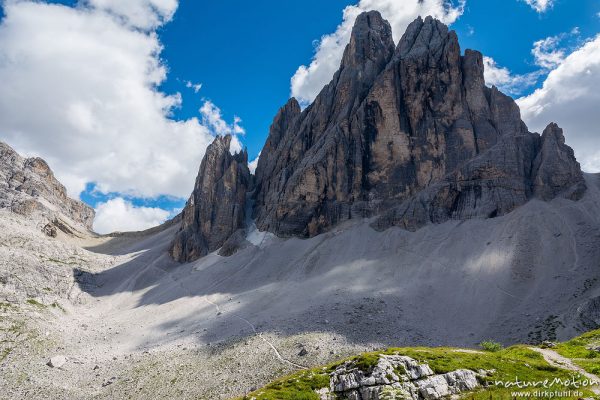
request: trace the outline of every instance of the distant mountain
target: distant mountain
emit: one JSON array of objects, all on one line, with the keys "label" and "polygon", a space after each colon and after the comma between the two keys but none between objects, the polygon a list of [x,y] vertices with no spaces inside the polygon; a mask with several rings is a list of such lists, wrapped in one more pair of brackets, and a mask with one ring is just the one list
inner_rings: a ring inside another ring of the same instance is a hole
[{"label": "distant mountain", "polygon": [[7,144],[0,142],[0,208],[9,209],[16,213],[38,219],[41,226],[48,235],[56,236],[57,229],[69,233],[77,231],[91,231],[95,214],[94,210],[82,202],[69,198],[65,188],[55,177],[47,163],[42,158],[23,158]]},{"label": "distant mountain", "polygon": [[217,138],[206,153],[194,191],[183,214],[184,223],[170,252],[178,261],[191,261],[221,247],[234,232],[244,228],[244,214],[251,201],[257,228],[283,236],[311,237],[327,231],[342,221],[354,218],[378,216],[372,226],[379,230],[397,226],[413,231],[429,223],[440,223],[451,219],[492,218],[506,214],[534,198],[550,200],[558,196],[578,201],[586,190],[583,174],[571,148],[567,146],[561,129],[552,122],[541,134],[529,132],[513,99],[485,85],[482,54],[469,49],[462,55],[455,32],[431,17],[417,19],[410,24],[397,46],[393,42],[390,24],[375,10],[358,16],[339,69],[310,106],[303,111],[293,97],[276,115],[260,157],[253,184],[243,160],[246,155],[229,155],[229,138]]}]

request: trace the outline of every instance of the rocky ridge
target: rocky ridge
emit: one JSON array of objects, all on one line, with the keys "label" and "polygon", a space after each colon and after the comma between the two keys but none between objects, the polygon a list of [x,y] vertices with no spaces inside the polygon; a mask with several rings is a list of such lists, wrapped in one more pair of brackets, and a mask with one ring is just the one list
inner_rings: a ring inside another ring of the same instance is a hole
[{"label": "rocky ridge", "polygon": [[47,163],[42,158],[23,158],[7,144],[0,142],[0,208],[8,209],[13,212],[38,219],[44,231],[50,236],[56,236],[58,230],[71,234],[77,231],[91,231],[95,213],[93,209],[82,202],[72,199],[67,196],[66,188],[57,180]]},{"label": "rocky ridge", "polygon": [[394,226],[414,231],[430,223],[441,223],[451,219],[492,218],[506,214],[534,198],[549,201],[558,196],[578,201],[586,190],[583,174],[571,148],[566,145],[562,130],[552,122],[541,134],[528,132],[516,102],[496,89],[485,85],[482,53],[468,49],[462,56],[456,33],[439,21],[429,17],[412,22],[396,46],[393,41],[391,27],[376,10],[358,16],[340,66],[331,81],[304,111],[293,97],[279,110],[272,124],[253,179],[246,166],[247,154],[229,155],[229,139],[220,137],[210,146],[202,163],[194,191],[184,211],[182,227],[171,247],[171,253],[177,261],[192,261],[227,244],[222,255],[231,255],[244,241],[243,229],[248,205],[259,229],[281,236],[313,237],[348,219],[377,216],[372,225],[378,231]]},{"label": "rocky ridge", "polygon": [[[326,231],[341,221],[352,218],[379,216],[372,225],[380,231],[394,225],[413,231],[429,223],[441,223],[450,219],[491,218],[506,214],[533,198],[548,200],[561,196],[577,201],[586,188],[580,167],[560,128],[552,122],[541,135],[529,132],[513,99],[485,85],[482,53],[468,49],[462,56],[456,33],[431,17],[417,19],[410,24],[397,46],[393,42],[391,28],[378,12],[370,11],[358,16],[339,69],[331,81],[305,110],[292,98],[280,109],[274,120],[257,166],[254,187],[246,170],[230,178],[226,199],[215,204],[205,200],[224,190],[206,184],[219,181],[221,173],[214,160],[201,169],[198,179],[208,173],[203,195],[198,195],[198,184],[186,209],[183,230],[170,251],[178,261],[190,261],[219,248],[237,230],[243,228],[244,192],[251,190],[254,202],[252,212],[258,228],[282,236],[310,237]],[[215,146],[206,156],[229,161],[227,146]],[[232,254],[240,240],[237,233],[234,245],[228,245],[226,255]],[[208,232],[219,231],[212,243],[206,243]],[[192,219],[193,212],[204,217]],[[203,237],[192,234],[203,230]]]},{"label": "rocky ridge", "polygon": [[482,54],[468,49],[462,56],[456,33],[431,17],[417,19],[410,24],[397,46],[393,44],[390,25],[375,10],[358,16],[339,71],[311,104],[302,112],[295,99],[291,99],[276,116],[257,167],[254,214],[259,228],[284,236],[313,236],[346,219],[383,214],[374,225],[381,229],[394,225],[414,230],[429,222],[504,215],[534,197],[549,200],[561,194],[576,200],[585,189],[582,172],[559,127],[551,123],[542,135],[529,132],[513,99],[485,85]]}]

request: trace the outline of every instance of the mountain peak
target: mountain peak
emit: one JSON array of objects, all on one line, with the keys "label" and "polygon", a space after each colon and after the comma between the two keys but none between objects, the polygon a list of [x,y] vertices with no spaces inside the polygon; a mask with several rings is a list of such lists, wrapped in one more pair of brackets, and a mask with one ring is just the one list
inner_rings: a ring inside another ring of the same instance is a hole
[{"label": "mountain peak", "polygon": [[381,15],[378,11],[370,11],[361,13],[357,18],[352,30],[350,41],[345,50],[342,61],[342,67],[347,66],[362,67],[369,62],[373,63],[377,65],[385,64],[393,52],[394,45],[391,26]]},{"label": "mountain peak", "polygon": [[[316,236],[345,219],[379,216],[374,226],[380,230],[393,225],[415,230],[428,223],[440,223],[450,219],[490,218],[508,213],[534,197],[546,200],[561,196],[576,200],[586,190],[580,168],[557,126],[551,125],[542,136],[529,132],[521,119],[518,106],[512,98],[484,85],[482,53],[468,49],[462,57],[456,33],[432,17],[418,18],[409,25],[397,47],[393,44],[391,26],[375,10],[358,15],[339,69],[310,106],[301,112],[296,99],[289,99],[275,117],[258,163],[252,195],[254,202],[253,214],[258,228],[284,236]],[[216,249],[242,225],[245,205],[245,193],[252,181],[245,165],[232,166],[233,159],[226,150],[226,138],[217,140],[207,151],[195,189],[183,215],[183,225],[172,251],[176,259],[184,261],[196,258]]]},{"label": "mountain peak", "polygon": [[458,46],[458,39],[454,31],[449,31],[448,27],[440,21],[428,15],[424,20],[419,16],[407,28],[399,42],[396,50],[396,54],[403,58],[410,57],[417,57],[421,56],[425,53],[441,49],[448,41],[454,45]]},{"label": "mountain peak", "polygon": [[246,195],[251,183],[251,178],[247,163],[247,152],[243,151],[234,155],[230,154],[231,135],[225,135],[216,137],[207,149],[201,164],[194,189],[182,213],[182,221],[181,226],[170,246],[170,253],[175,260],[182,261],[192,261],[213,251],[224,245],[227,240],[239,229],[244,228]]},{"label": "mountain peak", "polygon": [[[280,114],[275,120],[257,170],[254,213],[259,228],[284,236],[313,236],[348,218],[379,215],[378,229],[396,225],[415,230],[429,222],[503,215],[525,203],[532,197],[550,198],[568,193],[571,187],[585,188],[579,167],[570,151],[561,147],[560,140],[545,140],[528,131],[520,116],[519,108],[512,98],[484,85],[482,53],[468,49],[462,57],[456,33],[434,17],[417,18],[410,25],[394,49],[391,28],[378,12],[367,12],[358,16],[340,68],[311,105],[282,129]],[[565,171],[564,178],[549,184],[550,190],[540,190],[559,169]],[[564,163],[542,162],[544,154],[561,156]]]}]

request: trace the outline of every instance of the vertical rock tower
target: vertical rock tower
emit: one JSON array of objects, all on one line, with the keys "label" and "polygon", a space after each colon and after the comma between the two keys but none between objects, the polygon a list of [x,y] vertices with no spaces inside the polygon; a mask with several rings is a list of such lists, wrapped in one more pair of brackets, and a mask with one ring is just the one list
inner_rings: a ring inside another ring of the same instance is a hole
[{"label": "vertical rock tower", "polygon": [[174,259],[181,262],[187,262],[195,260],[221,247],[225,242],[236,230],[243,228],[245,220],[246,194],[250,186],[251,178],[247,163],[248,158],[245,150],[234,155],[230,154],[231,135],[217,137],[207,149],[197,177],[194,189],[182,213],[182,221],[181,226],[172,243],[169,251]]}]

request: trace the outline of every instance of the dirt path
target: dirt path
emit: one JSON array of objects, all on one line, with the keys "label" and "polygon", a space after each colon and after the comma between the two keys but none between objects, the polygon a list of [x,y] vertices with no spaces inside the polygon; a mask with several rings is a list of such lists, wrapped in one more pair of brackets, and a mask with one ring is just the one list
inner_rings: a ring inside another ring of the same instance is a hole
[{"label": "dirt path", "polygon": [[549,364],[556,367],[569,370],[578,373],[582,376],[592,381],[596,382],[596,385],[590,388],[595,394],[600,395],[600,377],[597,376],[586,371],[582,368],[573,363],[572,360],[562,356],[554,350],[531,347],[530,349],[539,353],[540,353]]}]

